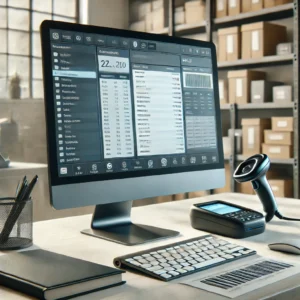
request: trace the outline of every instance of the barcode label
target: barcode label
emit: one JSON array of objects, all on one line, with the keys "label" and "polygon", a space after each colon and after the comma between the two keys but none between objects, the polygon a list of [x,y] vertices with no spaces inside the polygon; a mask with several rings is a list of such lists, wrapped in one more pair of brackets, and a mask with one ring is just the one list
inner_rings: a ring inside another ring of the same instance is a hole
[{"label": "barcode label", "polygon": [[183,73],[184,77],[184,87],[187,88],[205,88],[212,89],[212,76],[211,74],[199,73],[189,73],[185,72]]},{"label": "barcode label", "polygon": [[293,267],[293,266],[285,263],[274,261],[270,261],[266,260],[261,262],[242,268],[218,275],[219,276],[209,277],[201,281],[202,283],[219,288],[227,290],[238,287],[256,279],[262,279],[267,276],[274,273]]}]

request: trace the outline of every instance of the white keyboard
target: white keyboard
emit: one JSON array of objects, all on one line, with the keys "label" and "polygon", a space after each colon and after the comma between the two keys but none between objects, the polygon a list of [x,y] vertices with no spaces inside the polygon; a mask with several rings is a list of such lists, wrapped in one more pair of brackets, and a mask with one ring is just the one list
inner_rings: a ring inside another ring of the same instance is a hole
[{"label": "white keyboard", "polygon": [[197,272],[239,259],[248,256],[256,254],[256,251],[234,244],[210,235],[208,235],[199,237],[160,247],[154,248],[144,251],[135,253],[113,259],[115,266],[121,268],[130,270],[132,269],[164,281],[168,281]]}]

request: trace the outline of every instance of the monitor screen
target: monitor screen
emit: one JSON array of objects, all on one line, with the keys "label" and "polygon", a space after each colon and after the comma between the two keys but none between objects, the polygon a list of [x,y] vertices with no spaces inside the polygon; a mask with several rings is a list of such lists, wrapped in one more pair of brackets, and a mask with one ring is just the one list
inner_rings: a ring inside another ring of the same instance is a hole
[{"label": "monitor screen", "polygon": [[[55,135],[50,145],[51,151],[54,155],[57,179],[84,177],[87,182],[91,178],[120,178],[150,174],[164,174],[196,170],[220,168],[223,164],[219,115],[215,50],[210,43],[165,37],[155,38],[155,35],[130,33],[116,30],[112,30],[108,33],[104,30],[99,33],[78,30],[86,26],[74,25],[75,30],[70,30],[71,23],[68,29],[50,27],[46,42],[43,35],[43,48],[44,72],[46,88],[46,94],[51,88],[53,103],[53,126],[48,130],[48,134]],[[48,58],[50,69],[46,69]],[[50,97],[48,93],[46,99]]]},{"label": "monitor screen", "polygon": [[203,206],[200,206],[198,207],[208,211],[218,214],[222,215],[239,211],[242,209],[233,206],[221,203],[213,203],[215,204],[211,204]]}]

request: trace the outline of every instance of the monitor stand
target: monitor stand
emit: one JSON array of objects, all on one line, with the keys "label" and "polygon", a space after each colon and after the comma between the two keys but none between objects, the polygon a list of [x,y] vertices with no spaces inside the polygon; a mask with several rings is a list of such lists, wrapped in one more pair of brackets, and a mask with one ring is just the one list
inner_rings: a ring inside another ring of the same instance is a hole
[{"label": "monitor stand", "polygon": [[138,224],[133,224],[131,221],[131,213],[132,201],[125,201],[127,202],[122,202],[99,205],[96,205],[91,224],[91,229],[82,230],[81,233],[95,237],[130,246],[144,243],[160,239],[164,239],[177,236],[179,232],[151,226]]}]

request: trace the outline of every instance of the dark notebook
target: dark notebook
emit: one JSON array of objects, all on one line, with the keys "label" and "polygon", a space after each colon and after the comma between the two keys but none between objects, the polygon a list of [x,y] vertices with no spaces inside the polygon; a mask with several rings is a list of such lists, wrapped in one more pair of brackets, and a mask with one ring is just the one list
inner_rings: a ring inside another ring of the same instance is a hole
[{"label": "dark notebook", "polygon": [[32,250],[0,256],[0,284],[10,288],[24,293],[40,299],[52,300],[53,299],[66,299],[111,287],[123,284],[122,277],[123,271],[109,267],[77,259],[43,250]]}]

